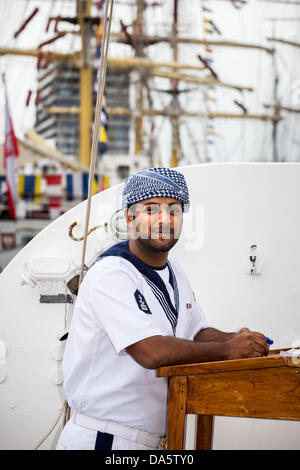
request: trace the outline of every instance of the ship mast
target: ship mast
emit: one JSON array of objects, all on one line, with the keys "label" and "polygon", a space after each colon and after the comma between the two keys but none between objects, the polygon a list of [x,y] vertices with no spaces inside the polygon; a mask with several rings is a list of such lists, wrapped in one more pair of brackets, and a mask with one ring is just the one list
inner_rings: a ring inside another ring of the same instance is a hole
[{"label": "ship mast", "polygon": [[[81,0],[77,0],[77,20],[80,25],[80,29],[82,41],[81,55],[80,74],[80,115],[79,119],[80,125],[80,147],[79,152],[80,158],[80,162],[85,165],[89,165],[90,161],[91,147],[91,124],[93,116],[92,107],[92,75],[93,71],[91,53],[92,25],[90,20],[91,14],[91,0],[87,0],[84,5]],[[85,10],[83,9],[85,4]]]},{"label": "ship mast", "polygon": [[[253,91],[250,88],[231,84],[210,78],[203,79],[198,76],[182,73],[182,69],[204,70],[202,66],[196,65],[181,64],[178,60],[179,44],[201,44],[207,46],[254,48],[274,55],[274,49],[255,44],[242,43],[229,41],[215,41],[204,39],[178,37],[178,12],[179,0],[173,0],[173,23],[171,36],[149,36],[144,29],[144,14],[148,4],[143,0],[137,0],[137,11],[136,18],[133,24],[133,34],[128,34],[126,26],[121,33],[112,33],[111,37],[120,42],[131,44],[135,51],[135,57],[127,58],[108,58],[108,66],[123,72],[135,69],[141,75],[137,89],[136,110],[112,107],[107,109],[108,114],[133,116],[135,128],[135,144],[134,153],[137,157],[143,153],[144,130],[143,125],[144,117],[166,116],[170,121],[172,128],[172,138],[170,162],[170,166],[174,167],[178,166],[180,158],[180,147],[179,124],[181,116],[192,117],[206,117],[206,119],[224,118],[235,119],[260,119],[273,121],[276,135],[276,124],[281,118],[279,114],[280,107],[276,107],[274,114],[270,115],[264,114],[259,115],[228,113],[194,113],[181,111],[179,100],[179,81],[194,83],[207,87],[218,86],[228,87],[233,89]],[[44,112],[55,113],[79,114],[80,134],[79,156],[81,164],[89,165],[91,150],[91,130],[93,119],[93,107],[92,96],[93,70],[92,49],[93,25],[99,23],[99,19],[91,17],[92,0],[76,0],[77,12],[76,18],[62,18],[62,20],[75,24],[79,24],[82,46],[79,52],[64,54],[56,52],[44,51],[39,47],[38,49],[25,50],[0,47],[0,55],[8,54],[43,57],[51,53],[51,60],[71,64],[80,69],[80,106],[68,108],[64,106],[47,108]],[[171,82],[172,97],[171,106],[166,109],[153,109],[150,100],[150,90],[148,84],[148,76],[156,76],[165,78]],[[156,62],[147,58],[144,52],[144,48],[151,44],[156,44],[162,41],[169,42],[172,49],[173,61],[167,62]],[[144,107],[144,93],[146,87],[150,107]],[[60,36],[67,34],[79,34],[75,31],[60,31]],[[153,150],[151,138],[149,156]]]},{"label": "ship mast", "polygon": [[[143,85],[143,80],[141,75],[139,82],[137,86],[137,107],[140,111],[140,115],[136,117],[135,122],[135,147],[134,152],[135,156],[141,155],[143,152],[143,139],[144,135],[143,122],[144,94]],[[144,31],[144,13],[146,6],[144,0],[137,0],[137,16],[134,25],[135,30],[133,34],[137,34],[140,38]],[[144,57],[144,53],[140,41],[136,41],[135,46],[135,57]],[[142,70],[140,73],[143,74]]]},{"label": "ship mast", "polygon": [[[170,165],[172,167],[177,167],[179,162],[180,154],[180,147],[179,124],[179,111],[178,86],[178,81],[173,79],[171,82],[171,87],[174,92],[172,96],[171,109],[176,111],[176,116],[171,117],[172,133],[172,149]],[[178,4],[178,0],[173,0],[173,17],[172,36],[171,45],[173,49],[173,61],[178,62]]]}]

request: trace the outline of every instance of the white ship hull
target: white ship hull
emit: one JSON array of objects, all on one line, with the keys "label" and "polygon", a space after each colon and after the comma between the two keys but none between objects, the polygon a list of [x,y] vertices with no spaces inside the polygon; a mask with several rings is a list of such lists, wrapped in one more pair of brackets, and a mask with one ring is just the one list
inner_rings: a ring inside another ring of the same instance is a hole
[{"label": "white ship hull", "polygon": [[[189,166],[179,169],[185,174],[190,189],[192,206],[191,212],[186,214],[182,238],[174,249],[174,253],[190,277],[197,298],[212,325],[224,331],[232,331],[244,326],[261,332],[272,338],[276,349],[300,346],[300,244],[300,163],[256,163],[244,164],[226,163]],[[80,222],[80,227],[74,229],[73,234],[80,237],[83,233],[86,205],[84,201],[53,222],[41,232],[13,259],[0,276],[1,307],[0,326],[0,412],[1,419],[0,449],[33,449],[53,425],[61,410],[64,400],[61,364],[65,342],[58,339],[71,321],[73,303],[59,303],[62,294],[71,302],[72,295],[65,284],[78,272],[81,260],[82,242],[73,241],[68,234],[70,225],[75,221]],[[213,449],[300,449],[300,422],[216,417],[213,444]],[[109,225],[111,215],[120,208],[122,184],[93,196],[90,228],[108,221],[108,226],[94,231],[88,238],[86,264],[89,265],[99,252],[116,242]],[[62,424],[61,418],[54,430],[41,445],[41,449],[54,449]],[[192,416],[188,423],[186,447],[192,449],[194,441]],[[252,255],[256,256],[254,265],[250,260]]]}]

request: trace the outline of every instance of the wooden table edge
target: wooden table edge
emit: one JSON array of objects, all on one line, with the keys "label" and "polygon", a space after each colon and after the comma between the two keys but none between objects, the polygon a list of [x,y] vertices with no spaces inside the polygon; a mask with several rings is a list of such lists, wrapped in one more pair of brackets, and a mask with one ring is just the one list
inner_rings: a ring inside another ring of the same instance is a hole
[{"label": "wooden table edge", "polygon": [[289,357],[283,356],[274,351],[269,356],[256,358],[250,358],[231,360],[208,362],[189,364],[184,364],[168,366],[164,366],[157,369],[156,372],[157,377],[167,377],[185,375],[190,375],[231,371],[277,367],[300,367],[300,356]]}]

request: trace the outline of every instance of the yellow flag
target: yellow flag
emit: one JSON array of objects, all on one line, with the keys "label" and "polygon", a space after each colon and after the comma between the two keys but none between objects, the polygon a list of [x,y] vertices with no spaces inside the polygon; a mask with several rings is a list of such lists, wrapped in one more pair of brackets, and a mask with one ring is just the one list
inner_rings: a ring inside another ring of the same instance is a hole
[{"label": "yellow flag", "polygon": [[99,141],[103,143],[107,143],[107,136],[106,132],[105,127],[101,124],[100,128]]},{"label": "yellow flag", "polygon": [[18,177],[18,190],[20,199],[23,199],[24,197],[24,189],[25,179],[24,174],[19,174]]}]

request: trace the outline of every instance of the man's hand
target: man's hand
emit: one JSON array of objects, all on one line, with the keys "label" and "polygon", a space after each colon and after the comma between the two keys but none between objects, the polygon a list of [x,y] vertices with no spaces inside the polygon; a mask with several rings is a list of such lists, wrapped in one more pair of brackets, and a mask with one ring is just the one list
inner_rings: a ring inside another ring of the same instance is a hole
[{"label": "man's hand", "polygon": [[269,346],[264,335],[258,332],[251,331],[247,328],[243,328],[236,332],[233,337],[226,342],[227,352],[227,359],[251,358],[256,357],[267,356],[269,351]]},{"label": "man's hand", "polygon": [[154,369],[165,365],[182,364],[201,362],[218,361],[263,356],[268,354],[269,347],[263,334],[251,331],[247,328],[243,328],[235,333],[225,333],[212,328],[208,328],[199,332],[196,336],[195,341],[159,335],[146,338],[131,345],[126,348],[128,353],[132,356],[134,360],[147,369]]}]

